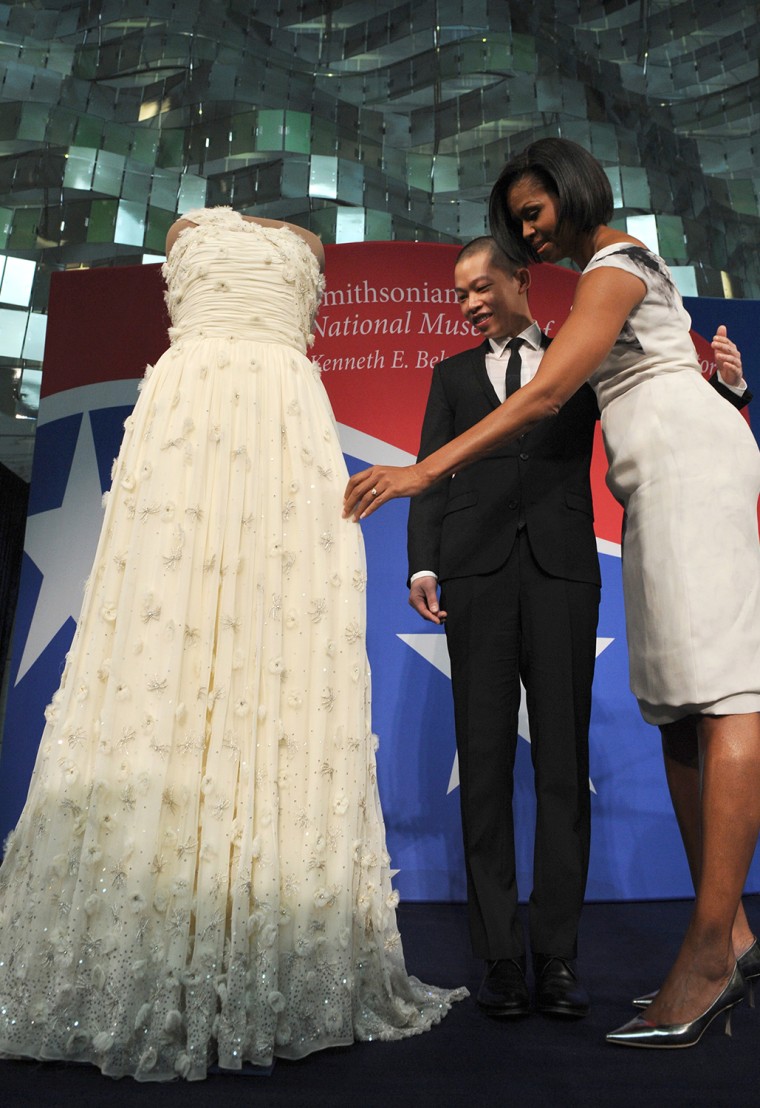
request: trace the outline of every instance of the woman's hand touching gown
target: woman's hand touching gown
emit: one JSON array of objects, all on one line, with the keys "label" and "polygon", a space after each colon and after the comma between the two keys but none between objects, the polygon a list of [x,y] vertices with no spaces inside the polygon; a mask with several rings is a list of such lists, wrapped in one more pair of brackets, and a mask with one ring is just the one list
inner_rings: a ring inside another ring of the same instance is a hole
[{"label": "woman's hand touching gown", "polygon": [[427,478],[419,463],[404,467],[376,465],[355,474],[349,481],[344,494],[343,517],[358,521],[367,517],[388,501],[395,498],[416,495],[425,490],[433,481]]}]

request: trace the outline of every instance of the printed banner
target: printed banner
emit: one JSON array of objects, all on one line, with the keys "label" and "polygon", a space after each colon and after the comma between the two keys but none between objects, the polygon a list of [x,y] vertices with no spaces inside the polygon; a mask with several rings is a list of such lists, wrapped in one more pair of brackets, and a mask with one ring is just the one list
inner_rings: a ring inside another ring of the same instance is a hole
[{"label": "printed banner", "polygon": [[[53,277],[42,393],[0,777],[0,834],[8,833],[21,811],[42,728],[44,708],[58,685],[102,519],[100,501],[142,371],[165,349],[167,324],[159,266],[78,271]],[[327,247],[327,290],[318,319],[313,353],[332,404],[350,471],[375,462],[406,463],[415,457],[434,362],[480,341],[461,317],[451,286],[457,247],[414,243],[362,243]],[[373,675],[373,727],[380,737],[379,778],[396,883],[405,899],[462,900],[465,894],[452,705],[445,637],[408,607],[406,581],[406,501],[395,501],[363,525],[368,557],[368,647]],[[603,578],[591,736],[592,846],[588,898],[608,900],[689,896],[692,888],[663,778],[658,731],[644,724],[629,689],[620,575],[620,510],[604,484],[606,462],[598,439],[592,472],[597,535]],[[742,345],[748,380],[760,391],[760,364],[752,363],[757,303],[689,300],[697,348],[706,374],[713,368],[708,339],[722,321]],[[522,707],[515,781],[519,886],[524,899],[530,892],[535,811],[528,720]],[[567,315],[577,277],[568,269],[546,265],[532,268],[531,306],[540,325],[551,336]],[[760,864],[756,858],[750,877],[750,889],[760,890]]]}]

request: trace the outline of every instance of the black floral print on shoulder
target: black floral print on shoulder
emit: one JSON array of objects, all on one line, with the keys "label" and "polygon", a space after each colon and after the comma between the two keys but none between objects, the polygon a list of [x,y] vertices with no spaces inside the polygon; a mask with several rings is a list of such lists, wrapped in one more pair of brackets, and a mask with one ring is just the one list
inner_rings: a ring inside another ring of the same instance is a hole
[{"label": "black floral print on shoulder", "polygon": [[628,257],[634,265],[641,270],[645,270],[650,276],[654,275],[659,286],[669,306],[673,304],[675,300],[676,291],[671,278],[660,258],[645,248],[637,246],[625,246],[611,253]]}]

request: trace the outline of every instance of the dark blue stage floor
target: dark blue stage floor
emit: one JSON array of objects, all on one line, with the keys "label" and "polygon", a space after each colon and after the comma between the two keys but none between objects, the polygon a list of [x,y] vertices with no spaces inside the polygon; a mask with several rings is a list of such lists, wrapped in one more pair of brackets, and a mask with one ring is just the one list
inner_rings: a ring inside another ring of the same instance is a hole
[{"label": "dark blue stage floor", "polygon": [[[681,901],[620,904],[590,904],[583,913],[579,967],[592,996],[592,1013],[582,1022],[563,1023],[536,1016],[513,1022],[497,1022],[482,1016],[472,999],[458,1004],[442,1024],[429,1033],[398,1043],[374,1043],[318,1053],[298,1063],[277,1062],[271,1076],[214,1075],[196,1084],[140,1085],[129,1079],[115,1082],[88,1068],[48,1063],[0,1061],[0,1104],[5,1108],[33,1105],[37,1108],[229,1108],[346,1106],[350,1108],[394,1108],[471,1105],[475,1108],[586,1108],[600,1104],[612,1108],[680,1108],[697,1104],[707,1107],[760,1105],[760,1010],[742,1004],[733,1015],[733,1037],[722,1034],[723,1020],[716,1021],[698,1046],[687,1050],[659,1051],[616,1048],[606,1045],[603,1034],[631,1017],[629,998],[658,986],[678,945],[691,905]],[[408,969],[424,980],[450,986],[465,984],[475,993],[482,968],[470,957],[464,909],[461,905],[408,904],[399,909]],[[750,921],[760,929],[760,896],[746,899]]]}]

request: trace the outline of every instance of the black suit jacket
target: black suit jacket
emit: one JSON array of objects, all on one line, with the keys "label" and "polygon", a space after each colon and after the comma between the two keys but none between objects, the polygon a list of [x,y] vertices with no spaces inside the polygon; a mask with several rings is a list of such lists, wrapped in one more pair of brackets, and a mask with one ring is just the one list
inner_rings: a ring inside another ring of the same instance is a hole
[{"label": "black suit jacket", "polygon": [[[534,556],[546,574],[564,579],[600,584],[589,471],[598,406],[591,385],[584,384],[555,416],[546,420],[520,438],[436,485],[411,501],[408,528],[409,576],[424,569],[434,572],[442,583],[453,578],[490,573],[504,564],[512,548],[520,521],[524,521]],[[487,340],[479,346],[442,361],[435,367],[422,429],[419,458],[423,458],[479,421],[500,404],[486,371],[485,359],[490,346]],[[710,383],[737,407],[743,407],[752,396],[747,391],[739,398],[714,377]]]},{"label": "black suit jacket", "polygon": [[[451,578],[490,573],[505,563],[522,520],[526,527],[534,555],[545,573],[566,579],[600,584],[600,576],[593,525],[593,511],[589,473],[594,430],[598,409],[592,388],[584,384],[558,413],[518,439],[433,487],[411,501],[408,531],[409,574],[430,569],[443,582]],[[423,458],[470,427],[500,405],[484,364],[490,343],[485,343],[438,363],[434,370],[422,431],[419,458]]]}]

